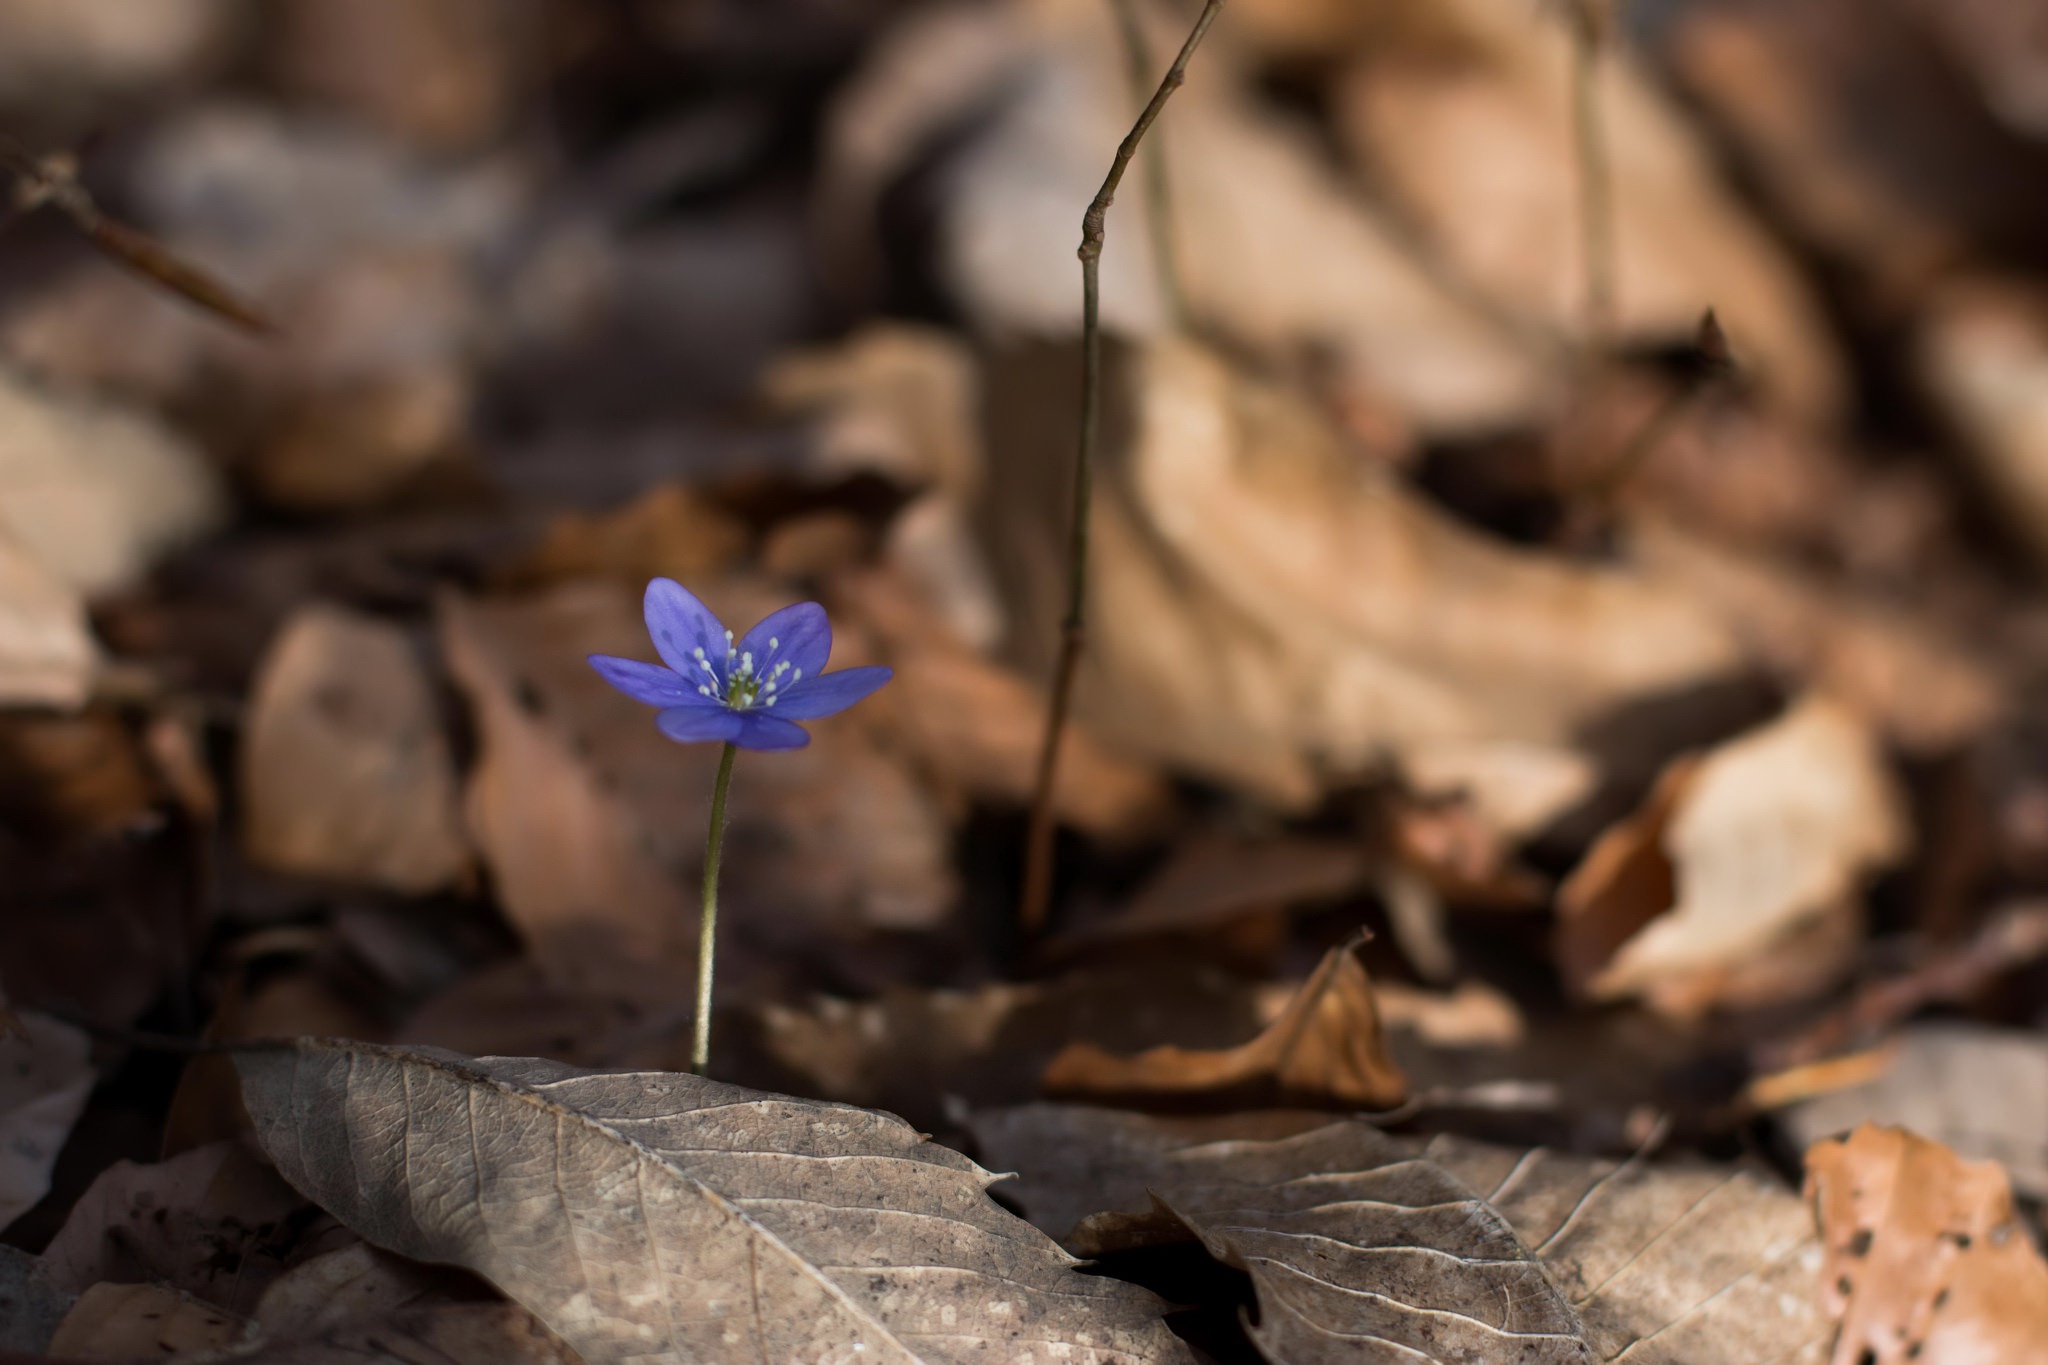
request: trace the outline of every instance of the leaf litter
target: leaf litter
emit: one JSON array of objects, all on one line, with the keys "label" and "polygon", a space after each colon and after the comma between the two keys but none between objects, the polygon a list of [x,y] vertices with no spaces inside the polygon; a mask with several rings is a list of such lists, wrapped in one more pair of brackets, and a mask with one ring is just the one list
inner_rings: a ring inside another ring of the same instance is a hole
[{"label": "leaf litter", "polygon": [[[14,208],[0,258],[0,1350],[136,1360],[575,1365],[699,1330],[705,1358],[1013,1357],[1028,1282],[1044,1346],[1120,1359],[1725,1361],[2026,1360],[2040,1330],[2042,892],[2048,889],[2048,745],[2042,720],[2044,131],[2021,5],[1731,1],[1607,7],[1231,0],[1118,196],[1102,261],[1106,356],[1084,662],[1052,800],[1061,873],[1044,937],[1010,921],[1058,636],[1080,371],[1074,223],[1134,109],[1126,30],[1164,56],[1190,17],[1161,0],[544,4],[291,0],[259,25],[239,0],[1,4],[0,139]],[[639,592],[673,577],[732,620],[815,599],[835,624],[831,668],[890,667],[891,685],[735,784],[710,1082],[686,1077],[710,750],[669,745],[583,664],[589,652],[645,658]],[[729,1243],[657,1237],[673,1294],[654,1297],[626,1169]],[[236,1059],[359,1070],[353,1094],[239,1087]],[[548,1115],[580,1140],[575,1208],[550,1203]],[[473,1209],[535,1231],[526,1251],[463,1231]],[[658,1124],[616,1109],[649,1084],[679,1098]],[[1711,307],[1721,337],[1705,379],[1698,318]]]}]

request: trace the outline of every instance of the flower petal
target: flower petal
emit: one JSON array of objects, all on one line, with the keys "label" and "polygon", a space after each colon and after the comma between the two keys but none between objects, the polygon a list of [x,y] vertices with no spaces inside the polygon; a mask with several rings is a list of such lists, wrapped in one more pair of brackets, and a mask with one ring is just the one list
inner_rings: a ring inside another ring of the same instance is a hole
[{"label": "flower petal", "polygon": [[697,598],[673,579],[655,578],[646,589],[644,611],[646,624],[658,652],[669,667],[684,677],[705,681],[703,665],[694,657],[694,651],[701,648],[718,676],[714,689],[723,695],[727,683],[724,668],[727,646],[724,629],[716,616]]},{"label": "flower petal", "polygon": [[721,707],[677,707],[664,710],[656,717],[657,727],[668,737],[679,742],[722,741],[737,741],[741,731],[741,714]]},{"label": "flower petal", "polygon": [[587,662],[613,687],[640,702],[661,707],[710,707],[723,705],[721,699],[705,696],[696,690],[703,683],[690,680],[665,667],[615,656],[590,655]]},{"label": "flower petal", "polygon": [[792,720],[816,719],[835,714],[865,698],[890,680],[894,671],[887,667],[870,666],[846,669],[814,678],[807,676],[789,692],[776,694],[774,713],[777,718]]},{"label": "flower petal", "polygon": [[811,737],[801,726],[760,711],[730,712],[739,723],[739,731],[730,741],[743,748],[758,750],[784,750],[802,748],[809,744]]},{"label": "flower petal", "polygon": [[[832,638],[829,621],[821,605],[812,602],[793,605],[772,613],[747,632],[738,647],[742,654],[752,653],[756,677],[777,681],[779,688],[786,689],[798,671],[806,681],[823,672],[830,653]],[[787,662],[792,669],[775,679],[772,672],[778,664]]]}]

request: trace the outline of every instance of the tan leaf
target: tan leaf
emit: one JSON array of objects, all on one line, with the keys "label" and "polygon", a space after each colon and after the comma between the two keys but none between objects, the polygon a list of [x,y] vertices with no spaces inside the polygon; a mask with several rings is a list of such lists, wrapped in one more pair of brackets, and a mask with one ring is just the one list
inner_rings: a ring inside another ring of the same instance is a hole
[{"label": "tan leaf", "polygon": [[156,1285],[100,1283],[86,1289],[59,1325],[48,1346],[48,1354],[58,1358],[133,1360],[186,1352],[203,1352],[230,1344],[240,1338],[244,1326],[235,1316],[178,1291]]},{"label": "tan leaf", "polygon": [[266,1335],[222,1352],[182,1358],[178,1365],[584,1365],[579,1355],[523,1308],[501,1301],[406,1306],[373,1319],[362,1319],[299,1335]]},{"label": "tan leaf", "polygon": [[1674,765],[1643,812],[1602,839],[1560,893],[1560,956],[1569,975],[1598,999],[1639,995],[1666,1012],[1687,1016],[1721,1002],[1756,1001],[1805,993],[1843,966],[1855,948],[1856,900],[1868,875],[1902,855],[1910,838],[1896,781],[1886,768],[1871,728],[1846,707],[1825,697],[1811,697],[1776,720],[1709,753]]},{"label": "tan leaf", "polygon": [[1087,922],[1060,936],[1062,945],[1080,945],[1111,939],[1209,930],[1238,918],[1304,903],[1335,899],[1365,886],[1373,866],[1370,851],[1362,842],[1288,837],[1261,840],[1224,837],[1198,832],[1187,839],[1123,906],[1107,917]]},{"label": "tan leaf", "polygon": [[1287,1009],[1255,1039],[1234,1049],[1204,1052],[1163,1045],[1126,1060],[1084,1041],[1069,1045],[1047,1066],[1041,1085],[1050,1093],[1132,1097],[1158,1102],[1234,1102],[1245,1098],[1381,1110],[1399,1105],[1407,1095],[1407,1080],[1386,1051],[1371,983],[1352,943],[1330,951]]},{"label": "tan leaf", "polygon": [[[1089,642],[1078,699],[1082,716],[1139,753],[1293,802],[1393,756],[1422,768],[1431,752],[1506,744],[1559,749],[1619,706],[1731,675],[1743,661],[1731,626],[1680,593],[1629,570],[1578,566],[1479,534],[1354,455],[1323,416],[1286,390],[1236,371],[1218,354],[1181,342],[1112,352],[1105,374],[1111,431],[1095,506]],[[1029,669],[1047,668],[1064,594],[1058,547],[1066,518],[1065,473],[1042,455],[1070,429],[1073,354],[1052,350],[1001,355],[990,364],[987,432],[992,473],[981,522]]]},{"label": "tan leaf", "polygon": [[1364,1124],[1277,1113],[1186,1121],[1038,1104],[976,1117],[974,1130],[990,1160],[1022,1171],[1015,1195],[1041,1226],[1072,1228],[1066,1244],[1086,1254],[1197,1236],[1213,1255],[1249,1273],[1260,1304],[1253,1340],[1275,1365],[1364,1360],[1579,1362],[1626,1360],[1631,1365],[1819,1365],[1827,1331],[1818,1307],[1819,1254],[1806,1210],[1793,1194],[1742,1170],[1698,1164],[1653,1164],[1504,1148],[1443,1136],[1425,1142],[1390,1139]]},{"label": "tan leaf", "polygon": [[1842,1320],[1833,1365],[2035,1365],[2048,1359],[2048,1268],[2017,1216],[2007,1177],[1994,1162],[1964,1162],[1952,1150],[1900,1129],[1864,1124],[1847,1138],[1816,1143],[1806,1153],[1807,1187],[1829,1257],[1823,1277],[1828,1310]]},{"label": "tan leaf", "polygon": [[402,628],[329,605],[301,607],[273,642],[254,683],[241,752],[244,850],[253,863],[280,871],[419,894],[450,886],[462,877],[470,859],[458,816],[456,775],[430,678]]},{"label": "tan leaf", "polygon": [[556,1063],[301,1040],[295,1047],[238,1056],[259,1138],[287,1178],[369,1240],[406,1256],[474,1268],[557,1332],[592,1365],[830,1360],[939,1361],[982,1359],[995,1341],[1010,1361],[1189,1361],[1187,1350],[1163,1328],[1159,1301],[1129,1284],[1078,1274],[1071,1259],[983,1194],[993,1177],[962,1155],[932,1145],[892,1115],[730,1087],[685,1074],[579,1071]]}]

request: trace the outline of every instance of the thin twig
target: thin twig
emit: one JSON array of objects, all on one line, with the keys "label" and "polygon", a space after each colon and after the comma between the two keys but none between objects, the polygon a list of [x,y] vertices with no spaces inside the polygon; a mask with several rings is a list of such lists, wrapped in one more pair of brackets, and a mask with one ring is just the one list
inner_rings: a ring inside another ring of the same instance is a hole
[{"label": "thin twig", "polygon": [[1143,138],[1175,90],[1183,84],[1188,63],[1226,1],[1208,0],[1174,61],[1116,153],[1107,176],[1084,214],[1082,239],[1078,252],[1083,272],[1083,371],[1082,422],[1074,472],[1068,564],[1068,600],[1038,768],[1027,842],[1018,922],[1029,933],[1045,925],[1050,901],[1054,835],[1053,792],[1076,673],[1085,642],[1087,567],[1094,463],[1100,425],[1101,352],[1099,266],[1106,235],[1106,216],[1122,179]]},{"label": "thin twig", "polygon": [[1615,320],[1617,288],[1616,236],[1610,156],[1599,83],[1601,59],[1611,26],[1602,0],[1565,0],[1565,14],[1572,41],[1572,91],[1584,283],[1583,343],[1594,352],[1603,347]]},{"label": "thin twig", "polygon": [[[1179,253],[1175,237],[1169,167],[1162,128],[1144,155],[1146,205],[1156,283],[1168,327],[1178,330],[1185,326],[1185,303],[1180,281]],[[1136,0],[1110,0],[1118,24],[1133,99],[1141,105],[1152,92],[1152,53]]]},{"label": "thin twig", "polygon": [[104,213],[80,181],[76,157],[64,152],[37,157],[11,141],[0,137],[0,169],[14,176],[15,184],[7,221],[47,206],[68,218],[102,254],[204,309],[251,332],[268,336],[278,330],[269,319],[212,276],[179,258],[151,236]]}]

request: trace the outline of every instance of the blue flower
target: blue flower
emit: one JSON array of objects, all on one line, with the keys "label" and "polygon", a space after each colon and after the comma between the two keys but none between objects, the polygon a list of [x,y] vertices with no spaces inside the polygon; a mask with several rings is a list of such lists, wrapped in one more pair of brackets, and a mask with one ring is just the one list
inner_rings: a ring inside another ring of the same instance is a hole
[{"label": "blue flower", "polygon": [[636,700],[663,708],[655,720],[664,734],[680,742],[723,741],[751,750],[797,749],[809,744],[810,735],[796,722],[832,716],[868,696],[893,676],[888,667],[859,667],[824,674],[831,646],[831,629],[824,609],[816,603],[796,604],[771,613],[738,641],[696,597],[672,579],[657,578],[646,589],[644,619],[665,667],[609,655],[591,655],[588,662],[613,686]]}]

